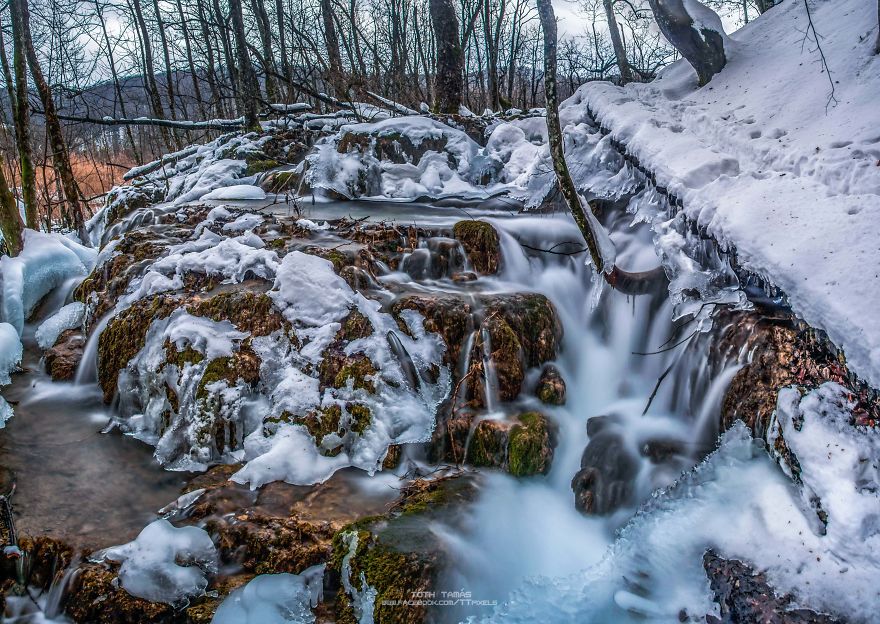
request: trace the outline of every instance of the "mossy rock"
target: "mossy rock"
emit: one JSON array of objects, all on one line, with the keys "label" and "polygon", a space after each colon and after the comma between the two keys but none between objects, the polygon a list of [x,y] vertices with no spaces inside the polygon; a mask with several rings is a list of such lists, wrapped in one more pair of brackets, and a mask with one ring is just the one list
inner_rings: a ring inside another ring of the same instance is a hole
[{"label": "mossy rock", "polygon": [[243,344],[232,356],[220,357],[210,361],[206,367],[198,386],[196,394],[197,398],[205,398],[208,394],[207,386],[220,381],[226,381],[230,387],[237,385],[240,379],[252,387],[260,381],[260,372],[261,360],[247,344]]},{"label": "mossy rock", "polygon": [[343,388],[351,381],[353,389],[361,389],[373,394],[376,390],[375,383],[372,378],[377,374],[377,369],[368,356],[362,353],[357,353],[350,355],[345,355],[341,350],[329,349],[325,352],[319,367],[319,378],[322,389],[332,387],[338,389]]},{"label": "mossy rock", "polygon": [[492,225],[485,221],[469,220],[464,220],[456,223],[453,229],[453,235],[462,245],[472,265],[477,272],[484,274],[496,274],[501,264],[500,240],[498,233]]},{"label": "mossy rock", "polygon": [[550,364],[544,368],[537,384],[535,393],[539,400],[543,403],[551,405],[564,405],[566,401],[566,384],[559,370],[554,365]]},{"label": "mossy rock", "polygon": [[263,292],[255,292],[251,290],[232,290],[195,301],[186,308],[191,315],[209,318],[217,322],[230,321],[238,330],[248,332],[253,336],[266,336],[280,329],[286,329],[288,336],[295,341],[295,335],[287,322],[274,306],[272,299]]},{"label": "mossy rock", "polygon": [[100,335],[98,345],[98,380],[103,392],[105,402],[110,404],[116,391],[119,373],[144,346],[148,330],[153,321],[167,317],[180,306],[180,300],[167,295],[159,295],[138,301],[112,319]]},{"label": "mossy rock", "polygon": [[257,157],[255,158],[246,158],[247,166],[245,172],[245,176],[251,176],[271,170],[281,166],[281,163],[274,159],[262,158]]},{"label": "mossy rock", "polygon": [[471,436],[467,451],[467,460],[472,466],[481,467],[503,468],[506,463],[508,440],[510,426],[505,422],[498,420],[482,420],[477,424]]},{"label": "mossy rock", "polygon": [[336,336],[336,340],[349,342],[371,336],[374,332],[373,326],[369,319],[356,309],[354,309],[342,321],[342,326]]},{"label": "mossy rock", "polygon": [[87,563],[81,565],[72,585],[68,590],[64,609],[66,614],[77,622],[100,624],[145,624],[170,622],[175,610],[169,605],[151,602],[133,596],[118,585],[116,572],[101,564]]},{"label": "mossy rock", "polygon": [[563,334],[562,325],[554,305],[543,295],[535,293],[517,293],[513,294],[483,297],[486,317],[495,315],[503,319],[512,328],[522,347],[526,365],[530,367],[538,366],[555,358],[559,350]]},{"label": "mossy rock", "polygon": [[508,447],[508,470],[511,475],[518,476],[530,476],[549,472],[554,453],[555,439],[555,432],[547,418],[539,412],[529,412],[518,416],[518,422],[510,429]]},{"label": "mossy rock", "polygon": [[[490,356],[497,385],[498,397],[503,401],[511,401],[519,395],[525,375],[523,349],[517,334],[503,318],[493,315],[484,321],[480,328],[488,334]],[[469,385],[468,396],[476,407],[484,407],[485,387],[485,377],[480,370],[471,375],[471,381]],[[483,369],[484,337],[482,330],[475,341],[471,357],[472,366]]]},{"label": "mossy rock", "polygon": [[[373,619],[378,624],[401,624],[436,620],[427,606],[412,600],[419,592],[436,591],[436,583],[449,561],[443,544],[432,531],[425,531],[425,523],[437,520],[454,523],[461,519],[460,506],[471,502],[475,495],[475,482],[472,475],[428,480],[417,480],[407,485],[398,504],[386,515],[362,519],[343,528],[333,537],[333,551],[328,564],[328,573],[337,579],[342,572],[342,563],[349,551],[348,540],[357,535],[357,544],[349,561],[352,573],[349,579],[356,590],[363,591],[362,575],[367,584],[378,592],[373,607]],[[356,621],[351,600],[341,589],[336,601],[336,622]]]}]

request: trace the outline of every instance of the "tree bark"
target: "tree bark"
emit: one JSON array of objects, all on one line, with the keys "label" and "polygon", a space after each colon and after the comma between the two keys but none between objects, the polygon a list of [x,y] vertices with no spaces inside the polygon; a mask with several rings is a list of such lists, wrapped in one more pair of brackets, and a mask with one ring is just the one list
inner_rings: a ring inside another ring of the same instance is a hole
[{"label": "tree bark", "polygon": [[[675,47],[697,72],[699,85],[703,86],[726,65],[726,54],[724,48],[724,35],[720,18],[705,6],[699,5],[703,15],[692,17],[681,0],[648,0],[657,23],[666,39]],[[714,24],[706,24],[706,17],[713,17]],[[695,21],[695,17],[699,17],[699,28]],[[691,0],[698,5],[697,0]]]},{"label": "tree bark", "polygon": [[556,80],[557,72],[557,28],[555,15],[550,0],[537,0],[538,11],[544,39],[544,80],[546,104],[546,115],[550,153],[560,190],[573,217],[585,240],[593,265],[609,285],[622,292],[634,295],[652,292],[665,282],[665,274],[661,266],[646,272],[631,273],[623,270],[616,266],[606,267],[590,220],[585,212],[578,193],[567,166],[564,153],[564,140],[558,112],[558,97]]},{"label": "tree bark", "polygon": [[8,254],[14,256],[20,253],[22,245],[22,224],[16,201],[11,191],[2,167],[0,167],[0,232],[3,236]]},{"label": "tree bark", "polygon": [[79,236],[83,245],[91,245],[85,227],[85,222],[80,190],[72,170],[68,150],[53,98],[51,90],[43,74],[36,55],[30,30],[29,13],[26,0],[11,0],[11,5],[20,21],[24,46],[29,68],[45,112],[46,129],[55,169],[70,208],[70,223]]},{"label": "tree bark", "polygon": [[264,74],[264,81],[267,99],[270,103],[274,103],[278,101],[278,95],[277,86],[275,78],[276,70],[274,55],[272,47],[271,32],[268,15],[263,0],[251,0],[251,5],[261,42]]},{"label": "tree bark", "polygon": [[620,74],[621,84],[626,84],[632,81],[632,75],[626,55],[626,51],[621,36],[619,28],[614,11],[613,0],[603,0],[605,12],[614,51]]},{"label": "tree bark", "polygon": [[429,8],[436,41],[436,73],[434,89],[435,100],[434,107],[437,112],[443,114],[458,114],[460,109],[463,84],[464,58],[459,35],[459,25],[453,0],[430,0]]},{"label": "tree bark", "polygon": [[238,68],[238,89],[239,115],[244,117],[245,128],[249,130],[260,130],[258,117],[257,102],[260,93],[253,67],[248,52],[241,0],[231,0],[230,5],[233,28],[236,41],[236,52]]},{"label": "tree bark", "polygon": [[[141,0],[131,0],[138,31],[140,35],[144,67],[144,85],[155,118],[166,118],[155,78],[155,67],[148,29],[143,14]],[[162,133],[163,142],[168,150],[172,150],[172,143],[170,133],[163,128]]]}]

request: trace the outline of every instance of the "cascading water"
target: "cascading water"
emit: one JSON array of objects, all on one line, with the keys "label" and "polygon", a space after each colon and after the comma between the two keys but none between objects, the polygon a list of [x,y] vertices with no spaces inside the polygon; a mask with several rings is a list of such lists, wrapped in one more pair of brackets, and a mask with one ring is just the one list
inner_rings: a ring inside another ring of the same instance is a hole
[{"label": "cascading water", "polygon": [[[564,343],[557,365],[567,383],[567,405],[549,408],[531,399],[518,398],[520,408],[541,409],[552,417],[560,429],[552,469],[546,477],[521,481],[501,473],[490,474],[471,513],[467,532],[446,535],[457,564],[446,581],[449,589],[465,587],[475,600],[505,602],[529,577],[565,577],[600,562],[618,530],[653,490],[668,485],[713,448],[721,396],[737,367],[735,361],[714,368],[706,364],[705,345],[698,334],[692,343],[652,354],[693,330],[675,331],[671,304],[665,298],[646,296],[634,300],[608,290],[604,282],[596,281],[583,253],[567,253],[580,248],[578,231],[568,218],[557,216],[522,217],[490,220],[500,234],[503,261],[501,274],[487,281],[489,290],[499,292],[534,291],[546,295],[556,306],[564,328]],[[611,436],[617,445],[613,462],[628,463],[627,482],[619,483],[618,507],[605,516],[586,516],[576,511],[572,483],[588,440],[587,423],[593,417],[606,424],[601,435]],[[648,232],[644,231],[616,241],[629,261],[648,263],[653,255]],[[450,622],[475,614],[473,607],[443,613]],[[510,411],[509,405],[495,408]]]}]

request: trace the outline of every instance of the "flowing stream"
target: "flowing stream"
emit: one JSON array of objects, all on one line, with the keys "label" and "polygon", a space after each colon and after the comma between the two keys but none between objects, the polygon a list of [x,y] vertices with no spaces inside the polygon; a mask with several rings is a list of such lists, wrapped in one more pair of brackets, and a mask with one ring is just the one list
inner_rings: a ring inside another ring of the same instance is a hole
[{"label": "flowing stream", "polygon": [[[673,482],[715,447],[720,399],[738,364],[738,357],[709,362],[701,335],[672,349],[664,349],[692,331],[672,324],[672,306],[664,296],[625,297],[596,282],[580,248],[578,231],[567,215],[519,215],[498,202],[481,207],[450,202],[434,206],[363,202],[304,204],[303,216],[315,220],[346,216],[445,229],[461,218],[487,218],[500,232],[503,266],[498,275],[463,284],[448,279],[414,278],[398,270],[381,278],[387,285],[408,291],[474,293],[540,292],[555,304],[564,328],[563,349],[556,363],[567,383],[567,403],[559,407],[542,406],[531,394],[539,371],[531,371],[521,396],[511,404],[498,402],[487,364],[487,417],[506,418],[530,409],[542,410],[556,423],[558,444],[549,475],[523,480],[488,471],[477,500],[467,513],[466,530],[453,532],[441,526],[426,528],[438,532],[447,543],[454,563],[440,590],[469,592],[475,600],[504,603],[534,577],[564,578],[599,564],[623,527],[652,492]],[[177,497],[188,474],[161,470],[147,446],[114,432],[99,434],[110,418],[94,379],[94,356],[97,340],[93,334],[76,383],[53,383],[42,371],[32,346],[24,364],[26,370],[4,394],[17,403],[15,416],[0,434],[3,465],[14,471],[18,486],[13,500],[21,532],[64,536],[88,547],[128,542],[160,509]],[[600,416],[600,432],[619,452],[608,458],[621,472],[622,504],[603,516],[585,516],[575,509],[571,484],[588,441],[588,420]],[[656,264],[650,231],[646,226],[614,234],[619,261],[630,270],[644,270]],[[448,608],[443,615],[450,621],[491,614],[491,607]],[[616,593],[614,603],[622,609],[611,622],[646,612]],[[282,217],[291,212],[290,207],[241,204],[243,208],[268,210]],[[619,225],[626,223],[626,215],[612,215]]]}]

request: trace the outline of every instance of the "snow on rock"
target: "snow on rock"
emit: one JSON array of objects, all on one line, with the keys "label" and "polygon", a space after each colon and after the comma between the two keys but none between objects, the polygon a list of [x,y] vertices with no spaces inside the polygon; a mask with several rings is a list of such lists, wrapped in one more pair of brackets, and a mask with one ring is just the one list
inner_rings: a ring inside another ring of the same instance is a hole
[{"label": "snow on rock", "polygon": [[261,215],[252,213],[243,214],[233,221],[224,225],[222,229],[225,232],[241,232],[252,229],[260,225],[265,220]]},{"label": "snow on rock", "polygon": [[[874,545],[876,531],[877,495],[868,486],[858,494],[865,471],[876,470],[877,454],[872,452],[873,467],[861,470],[854,462],[844,466],[835,462],[833,474],[821,480],[829,486],[844,487],[842,495],[858,501],[856,523],[843,518],[838,530],[830,520],[827,536],[816,531],[815,511],[807,507],[797,492],[739,420],[722,438],[718,450],[671,487],[657,492],[624,527],[599,563],[567,578],[533,578],[512,594],[511,599],[482,621],[515,624],[539,621],[566,622],[677,622],[681,613],[702,619],[704,613],[720,616],[702,564],[703,553],[710,547],[724,557],[746,560],[766,574],[767,580],[779,593],[793,593],[798,606],[845,615],[850,622],[874,622],[880,593],[876,581],[880,566]],[[818,449],[829,441],[814,439],[811,445]]]},{"label": "snow on rock", "polygon": [[843,560],[857,561],[868,558],[874,569],[880,569],[880,454],[880,431],[874,428],[854,426],[853,406],[844,387],[829,382],[802,396],[796,388],[783,389],[779,394],[776,427],[771,435],[771,443],[781,439],[797,461],[797,478],[801,483],[805,505],[813,505],[824,520],[826,533],[824,540],[833,543],[835,554]]},{"label": "snow on rock", "polygon": [[10,373],[16,370],[21,360],[23,350],[19,335],[15,328],[10,323],[0,322],[0,386],[11,383]]},{"label": "snow on rock", "polygon": [[43,350],[48,349],[54,345],[61,333],[69,329],[73,329],[81,326],[85,315],[86,308],[84,304],[80,302],[73,302],[62,307],[55,313],[40,324],[36,331],[35,336],[39,347]]},{"label": "snow on rock", "polygon": [[202,196],[201,199],[206,200],[225,200],[229,201],[252,200],[262,200],[266,198],[266,193],[259,187],[253,185],[243,184],[233,185],[218,188]]},{"label": "snow on rock", "polygon": [[242,587],[235,590],[221,603],[212,620],[212,624],[312,624],[316,619],[310,608],[316,606],[322,595],[322,585],[325,565],[321,564],[307,569],[297,575],[284,573],[259,575]]},{"label": "snow on rock", "polygon": [[0,283],[2,298],[0,302],[0,321],[12,324],[20,335],[25,320],[44,296],[71,278],[86,276],[94,266],[97,254],[95,250],[84,247],[60,234],[48,234],[31,230],[24,230],[24,248],[17,257],[0,256]]},{"label": "snow on rock", "polygon": [[101,558],[122,563],[118,576],[122,586],[129,594],[146,600],[180,606],[189,598],[203,594],[208,584],[207,575],[217,573],[217,551],[210,537],[203,529],[192,526],[177,528],[165,519],[159,519],[146,526],[134,541],[127,544],[106,549],[99,554]]},{"label": "snow on rock", "polygon": [[813,43],[802,44],[807,26],[806,10],[802,2],[784,2],[732,35],[735,48],[726,68],[698,90],[694,72],[683,60],[672,65],[653,83],[619,87],[595,81],[581,87],[565,106],[591,110],[604,128],[657,177],[655,181],[682,201],[685,214],[726,246],[735,247],[739,263],[785,291],[795,312],[811,325],[825,330],[833,342],[845,352],[851,369],[876,387],[880,383],[880,266],[875,242],[880,213],[880,139],[877,101],[880,97],[880,58],[872,53],[872,37],[866,34],[871,24],[876,24],[876,6],[862,0],[813,3],[812,15],[834,82],[835,100],[831,100],[831,84]]},{"label": "snow on rock", "polygon": [[493,178],[500,165],[464,132],[426,117],[412,116],[387,119],[376,122],[344,125],[335,136],[323,140],[307,158],[309,168],[306,179],[313,188],[334,192],[347,197],[383,197],[404,200],[425,196],[438,197],[452,195],[486,196],[487,190],[478,187],[488,179]]},{"label": "snow on rock", "polygon": [[1,395],[0,397],[0,428],[5,427],[5,423],[14,415],[12,407],[9,404]]},{"label": "snow on rock", "polygon": [[[275,288],[270,295],[288,320],[292,322],[300,322],[307,326],[319,328],[340,320],[348,314],[348,308],[353,303],[354,294],[343,279],[334,273],[332,263],[325,259],[296,251],[285,256],[276,275]],[[311,292],[311,296],[303,297],[303,292]]]}]

